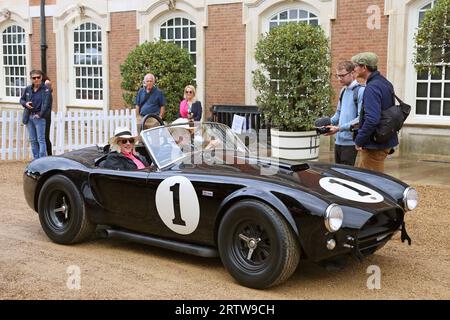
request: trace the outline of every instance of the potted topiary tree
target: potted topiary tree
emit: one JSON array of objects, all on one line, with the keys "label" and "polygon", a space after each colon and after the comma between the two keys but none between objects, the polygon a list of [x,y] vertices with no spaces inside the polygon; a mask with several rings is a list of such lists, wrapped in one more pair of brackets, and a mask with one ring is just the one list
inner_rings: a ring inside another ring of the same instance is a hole
[{"label": "potted topiary tree", "polygon": [[330,113],[331,99],[333,94],[330,76],[331,59],[328,39],[321,28],[301,23],[290,23],[275,28],[263,36],[257,44],[255,57],[259,67],[253,73],[253,84],[258,93],[256,100],[263,116],[271,125],[271,134],[272,156],[288,159],[305,160],[314,160],[318,158],[320,140],[314,129],[314,120]]},{"label": "potted topiary tree", "polygon": [[157,81],[156,85],[163,91],[167,101],[165,120],[169,122],[174,121],[179,110],[179,104],[183,97],[184,89],[187,84],[195,85],[195,68],[187,50],[179,47],[173,43],[169,43],[161,40],[154,42],[146,42],[138,46],[129,53],[124,63],[120,66],[122,78],[121,88],[124,89],[123,97],[126,103],[132,107],[138,90],[141,86],[145,74],[150,73],[154,74]]}]

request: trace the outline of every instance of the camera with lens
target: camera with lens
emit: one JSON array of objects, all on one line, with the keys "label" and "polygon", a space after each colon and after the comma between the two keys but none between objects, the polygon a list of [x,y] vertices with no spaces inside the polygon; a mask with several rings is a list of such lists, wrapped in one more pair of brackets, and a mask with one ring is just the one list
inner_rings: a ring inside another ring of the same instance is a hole
[{"label": "camera with lens", "polygon": [[318,135],[323,134],[330,132],[331,129],[328,127],[318,127],[320,128],[316,128],[316,132]]},{"label": "camera with lens", "polygon": [[331,125],[331,121],[330,117],[324,117],[317,119],[314,124],[316,128],[316,132],[318,135],[323,134],[330,132],[331,128],[327,127],[327,126]]}]

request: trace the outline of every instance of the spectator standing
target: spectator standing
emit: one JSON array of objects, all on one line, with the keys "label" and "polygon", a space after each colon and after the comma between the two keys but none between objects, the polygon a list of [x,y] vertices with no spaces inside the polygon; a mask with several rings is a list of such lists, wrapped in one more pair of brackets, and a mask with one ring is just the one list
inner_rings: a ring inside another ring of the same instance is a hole
[{"label": "spectator standing", "polygon": [[40,70],[32,70],[30,73],[32,84],[26,87],[20,99],[20,103],[24,108],[23,123],[27,125],[33,158],[35,159],[46,156],[47,154],[45,138],[45,132],[46,118],[51,109],[52,101],[52,97],[50,89],[43,83],[43,72]]},{"label": "spectator standing", "polygon": [[191,85],[187,85],[184,90],[184,99],[180,102],[180,106],[179,113],[180,117],[183,118],[194,121],[200,121],[202,116],[202,107],[201,102],[197,100],[195,87]]},{"label": "spectator standing", "polygon": [[[143,83],[145,85],[138,91],[135,102],[136,108],[136,115],[138,120],[138,124],[142,122],[143,117],[149,114],[154,114],[158,115],[162,119],[163,119],[165,112],[166,99],[162,91],[155,86],[155,78],[153,74],[150,73],[145,75]],[[148,127],[151,127],[158,122],[156,119],[151,118],[148,122]]]},{"label": "spectator standing", "polygon": [[363,105],[360,118],[358,131],[355,140],[355,149],[361,152],[357,167],[383,172],[384,170],[384,162],[388,154],[393,153],[394,147],[398,145],[398,137],[396,132],[386,143],[377,143],[373,138],[376,127],[379,125],[382,111],[387,109],[392,106],[395,102],[393,94],[393,86],[377,69],[378,61],[378,57],[375,53],[369,52],[363,52],[352,57],[352,62],[356,63],[355,71],[358,76],[366,80],[366,85],[363,98]]},{"label": "spectator standing", "polygon": [[354,69],[355,65],[350,61],[343,61],[338,64],[336,72],[336,76],[343,87],[341,91],[337,107],[336,112],[331,119],[330,131],[324,135],[328,136],[336,134],[335,143],[335,162],[339,164],[344,164],[354,166],[357,155],[357,151],[353,139],[353,134],[352,129],[353,125],[359,121],[359,116],[362,104],[364,89],[356,80]]}]

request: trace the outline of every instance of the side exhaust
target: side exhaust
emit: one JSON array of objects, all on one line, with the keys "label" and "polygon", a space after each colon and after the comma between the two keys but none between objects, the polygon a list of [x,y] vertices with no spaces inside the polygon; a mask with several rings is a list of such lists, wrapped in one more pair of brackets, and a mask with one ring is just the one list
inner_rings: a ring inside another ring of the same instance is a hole
[{"label": "side exhaust", "polygon": [[154,246],[180,252],[203,257],[214,258],[219,256],[218,251],[214,248],[181,242],[153,237],[151,236],[134,233],[127,231],[111,229],[104,229],[107,237],[112,238],[131,241]]}]

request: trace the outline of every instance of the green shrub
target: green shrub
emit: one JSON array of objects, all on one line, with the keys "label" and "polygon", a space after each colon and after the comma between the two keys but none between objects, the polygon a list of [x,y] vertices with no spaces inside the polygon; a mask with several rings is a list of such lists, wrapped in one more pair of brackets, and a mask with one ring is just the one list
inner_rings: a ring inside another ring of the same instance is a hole
[{"label": "green shrub", "polygon": [[165,120],[170,122],[174,120],[179,110],[179,104],[183,97],[184,89],[186,85],[190,84],[195,85],[195,81],[196,71],[187,51],[179,47],[173,43],[168,43],[161,40],[156,42],[146,42],[138,46],[130,52],[124,63],[120,66],[122,78],[121,88],[125,90],[123,97],[128,106],[133,107],[137,91],[141,87],[144,76],[148,73],[154,74],[156,78],[156,86],[163,91],[167,101]]},{"label": "green shrub", "polygon": [[447,63],[450,62],[450,0],[438,0],[432,9],[426,12],[425,17],[420,25],[417,33],[415,37],[415,49],[413,62],[417,71],[420,73],[428,73],[429,67],[432,74],[439,71],[435,64]]},{"label": "green shrub", "polygon": [[291,23],[274,28],[257,43],[255,57],[260,67],[253,74],[253,86],[258,92],[257,103],[265,119],[269,121],[273,127],[283,131],[300,131],[313,129],[315,119],[330,113],[331,98],[333,94],[330,77],[331,58],[328,40],[320,27],[316,27],[301,23]]}]

